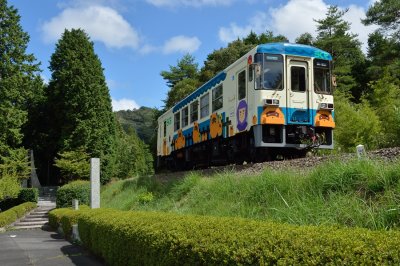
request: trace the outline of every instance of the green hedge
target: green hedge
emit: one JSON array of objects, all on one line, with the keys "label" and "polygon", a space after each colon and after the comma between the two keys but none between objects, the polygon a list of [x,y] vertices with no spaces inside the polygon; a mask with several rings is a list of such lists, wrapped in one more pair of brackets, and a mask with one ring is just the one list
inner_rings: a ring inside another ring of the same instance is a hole
[{"label": "green hedge", "polygon": [[18,199],[21,203],[28,202],[38,202],[38,198],[39,192],[37,188],[22,188],[19,193],[18,198]]},{"label": "green hedge", "polygon": [[74,199],[78,199],[80,204],[90,205],[90,182],[88,181],[74,181],[72,182],[67,184],[61,187],[57,190],[56,199],[56,204],[57,208],[62,208],[72,206],[72,200]]},{"label": "green hedge", "polygon": [[83,244],[93,252],[104,258],[107,264],[114,265],[237,265],[292,264],[306,265],[345,264],[351,265],[370,264],[400,264],[400,231],[374,231],[358,228],[339,228],[324,226],[299,226],[250,220],[238,218],[226,218],[199,216],[189,216],[167,213],[161,213],[121,211],[105,209],[71,211],[52,211],[50,216],[58,216],[58,220],[66,220],[71,219],[78,220],[80,237]]},{"label": "green hedge", "polygon": [[64,234],[67,239],[70,239],[72,232],[72,226],[73,224],[77,224],[77,219],[82,212],[82,211],[86,211],[89,210],[89,207],[85,205],[80,205],[78,210],[74,210],[71,208],[66,208],[56,209],[52,210],[49,214],[49,224],[52,228],[56,230],[60,224],[61,224]]},{"label": "green hedge", "polygon": [[24,215],[29,211],[33,209],[37,206],[37,204],[33,202],[26,202],[24,203],[19,205],[0,213],[0,227],[3,227],[12,223],[16,221],[16,220]]}]

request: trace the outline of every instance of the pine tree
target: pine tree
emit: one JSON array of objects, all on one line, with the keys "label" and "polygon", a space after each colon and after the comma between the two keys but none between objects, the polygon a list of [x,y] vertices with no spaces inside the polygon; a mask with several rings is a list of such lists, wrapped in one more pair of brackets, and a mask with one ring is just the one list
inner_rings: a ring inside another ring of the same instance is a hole
[{"label": "pine tree", "polygon": [[296,38],[295,42],[299,44],[309,45],[313,45],[314,41],[314,40],[313,36],[309,33],[307,32],[300,35],[300,36]]},{"label": "pine tree", "polygon": [[350,33],[350,24],[342,19],[347,10],[342,11],[336,6],[330,6],[327,11],[326,18],[320,20],[316,20],[317,24],[318,24],[317,29],[318,34],[314,45],[332,54],[334,65],[333,73],[337,76],[338,89],[346,93],[352,92],[353,94],[357,94],[355,90],[359,89],[356,81],[352,73],[354,65],[358,65],[364,61],[364,57],[361,50],[361,44],[357,39],[357,35]]},{"label": "pine tree", "polygon": [[381,0],[379,1],[375,1],[371,7],[367,10],[366,17],[362,22],[366,25],[376,24],[380,26],[379,30],[393,36],[395,38],[400,42],[400,1],[396,0]]},{"label": "pine tree", "polygon": [[80,29],[65,30],[61,38],[56,45],[55,51],[52,55],[49,68],[53,73],[48,88],[48,104],[51,127],[49,134],[52,138],[48,140],[49,147],[54,147],[49,153],[54,157],[59,153],[82,149],[92,157],[100,157],[102,164],[102,173],[101,177],[103,183],[110,179],[113,169],[113,146],[115,142],[115,119],[112,111],[110,94],[106,84],[101,63],[87,34]]},{"label": "pine tree", "polygon": [[188,78],[192,79],[196,79],[198,74],[198,65],[199,64],[195,63],[195,59],[192,55],[188,54],[185,54],[180,61],[179,59],[176,66],[169,66],[170,70],[168,71],[163,71],[162,70],[161,75],[165,81],[166,80],[168,87],[172,88],[179,82],[183,80]]},{"label": "pine tree", "polygon": [[161,76],[167,81],[167,85],[170,89],[167,95],[167,97],[164,101],[165,105],[165,110],[169,109],[186,96],[192,92],[198,87],[199,83],[197,79],[198,77],[198,65],[195,61],[194,57],[188,54],[185,54],[182,59],[178,60],[177,66],[169,66],[171,71],[162,71]]}]

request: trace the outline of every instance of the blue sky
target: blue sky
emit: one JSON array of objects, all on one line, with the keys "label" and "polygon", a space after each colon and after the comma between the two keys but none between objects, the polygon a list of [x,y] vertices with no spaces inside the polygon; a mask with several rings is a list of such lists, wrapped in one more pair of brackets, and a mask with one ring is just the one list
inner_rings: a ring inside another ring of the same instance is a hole
[{"label": "blue sky", "polygon": [[368,34],[376,27],[364,27],[360,21],[368,7],[374,0],[256,0],[108,0],[41,0],[37,1],[17,0],[9,0],[8,3],[20,11],[22,28],[31,35],[28,52],[33,53],[41,63],[42,77],[46,82],[52,77],[48,68],[50,57],[54,51],[55,45],[65,28],[82,28],[87,32],[94,43],[95,51],[101,60],[113,103],[113,110],[137,108],[141,106],[162,107],[168,88],[160,75],[161,70],[169,70],[169,65],[176,65],[177,61],[186,53],[192,54],[201,68],[208,53],[225,46],[229,42],[239,37],[245,37],[252,29],[256,34],[270,30],[277,34],[284,34],[292,43],[301,33],[310,32],[315,36],[315,19],[324,18],[328,5],[337,5],[341,8],[350,8],[344,19],[352,23],[352,32],[358,34],[360,41],[366,43]]}]

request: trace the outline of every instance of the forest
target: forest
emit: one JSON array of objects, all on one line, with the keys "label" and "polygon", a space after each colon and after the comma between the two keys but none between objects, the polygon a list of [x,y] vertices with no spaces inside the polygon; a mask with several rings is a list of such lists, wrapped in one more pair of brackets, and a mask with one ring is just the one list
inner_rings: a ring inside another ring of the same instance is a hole
[{"label": "forest", "polygon": [[[0,0],[0,187],[0,200],[15,196],[18,192],[21,182],[30,176],[28,150],[34,151],[36,169],[41,183],[49,185],[60,185],[76,179],[89,179],[88,158],[101,157],[101,180],[104,185],[112,179],[120,179],[154,173],[153,160],[155,143],[154,132],[157,116],[194,90],[258,44],[272,42],[288,42],[286,37],[267,30],[260,34],[252,32],[245,38],[235,40],[226,46],[211,52],[201,68],[192,55],[186,54],[167,70],[160,73],[169,89],[164,101],[165,105],[162,110],[147,108],[116,113],[112,111],[110,93],[106,83],[100,58],[96,54],[90,37],[81,29],[65,30],[56,44],[50,60],[51,79],[47,85],[40,77],[40,65],[33,54],[28,54],[29,35],[22,29],[17,9],[9,5],[6,0]],[[337,87],[335,91],[335,116],[337,127],[334,134],[336,147],[334,152],[352,151],[357,144],[364,144],[369,149],[398,146],[400,141],[400,18],[400,2],[393,0],[382,0],[373,4],[368,10],[363,23],[369,25],[374,24],[380,28],[369,36],[366,55],[362,51],[360,42],[351,30],[351,25],[342,18],[348,10],[341,10],[336,6],[330,6],[324,19],[316,20],[316,37],[309,33],[299,33],[296,43],[312,45],[331,53],[334,59],[333,73],[337,78]]]}]

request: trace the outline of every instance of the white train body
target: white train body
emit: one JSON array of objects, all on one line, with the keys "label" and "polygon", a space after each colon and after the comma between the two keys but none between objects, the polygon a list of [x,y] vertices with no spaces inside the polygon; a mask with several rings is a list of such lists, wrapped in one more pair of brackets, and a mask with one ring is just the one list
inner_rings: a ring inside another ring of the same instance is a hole
[{"label": "white train body", "polygon": [[331,54],[310,46],[286,43],[271,43],[257,46],[162,115],[158,118],[158,132],[157,151],[159,167],[165,164],[182,167],[225,161],[259,161],[272,158],[277,155],[303,154],[306,149],[312,147],[333,149],[333,130],[335,126],[334,117],[331,75]]}]

